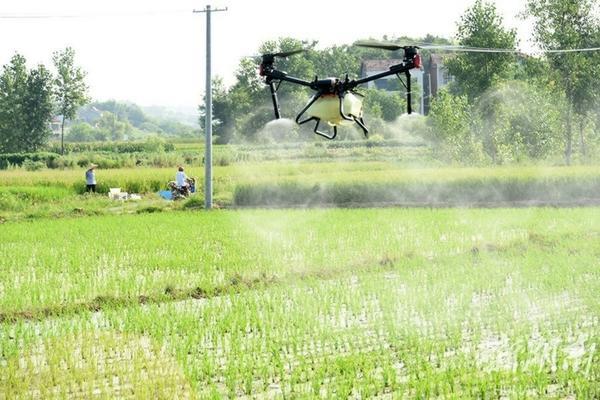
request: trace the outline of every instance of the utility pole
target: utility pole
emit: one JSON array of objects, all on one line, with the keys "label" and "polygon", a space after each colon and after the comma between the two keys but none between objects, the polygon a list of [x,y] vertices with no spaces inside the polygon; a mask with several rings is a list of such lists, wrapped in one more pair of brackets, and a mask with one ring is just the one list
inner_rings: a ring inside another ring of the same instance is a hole
[{"label": "utility pole", "polygon": [[193,10],[194,13],[206,13],[206,76],[205,109],[205,155],[204,159],[205,171],[204,189],[205,195],[205,209],[212,209],[212,198],[213,194],[212,185],[212,83],[211,60],[211,13],[216,12],[227,11],[227,8],[221,9],[216,8],[212,9],[210,5],[206,5],[205,10]]}]

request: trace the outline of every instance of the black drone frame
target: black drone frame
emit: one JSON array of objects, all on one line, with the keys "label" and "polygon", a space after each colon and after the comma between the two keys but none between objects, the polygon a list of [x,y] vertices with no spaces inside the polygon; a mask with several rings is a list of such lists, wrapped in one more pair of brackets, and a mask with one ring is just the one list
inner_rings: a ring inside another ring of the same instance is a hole
[{"label": "black drone frame", "polygon": [[[349,92],[362,97],[362,95],[354,91],[357,86],[392,75],[396,75],[407,90],[407,113],[412,114],[411,74],[409,70],[421,67],[421,61],[417,46],[404,46],[404,57],[402,63],[391,66],[388,71],[383,72],[357,80],[349,80],[348,75],[343,80],[336,78],[329,78],[320,80],[316,77],[312,82],[290,76],[286,72],[278,70],[273,66],[277,57],[284,58],[302,52],[303,50],[263,55],[260,67],[260,75],[265,77],[265,83],[269,86],[273,104],[275,119],[281,119],[281,112],[277,93],[281,84],[285,81],[307,87],[316,91],[307,104],[296,117],[295,122],[301,125],[311,121],[316,121],[314,133],[331,140],[337,136],[337,126],[333,126],[333,135],[319,130],[321,119],[314,116],[302,119],[306,111],[323,95],[337,95],[339,99],[339,111],[342,119],[355,122],[362,129],[366,138],[369,132],[362,117],[346,114],[343,103],[345,93]],[[404,73],[406,83],[401,79]]]}]

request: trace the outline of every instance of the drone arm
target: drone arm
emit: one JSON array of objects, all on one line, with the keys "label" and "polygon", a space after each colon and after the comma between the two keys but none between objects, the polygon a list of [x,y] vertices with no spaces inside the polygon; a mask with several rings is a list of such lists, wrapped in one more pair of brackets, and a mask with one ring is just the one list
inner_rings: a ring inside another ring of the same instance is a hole
[{"label": "drone arm", "polygon": [[393,66],[387,71],[377,74],[360,79],[349,82],[348,87],[351,89],[361,84],[367,83],[378,79],[397,74],[398,78],[401,73],[405,73],[407,82],[405,85],[407,90],[407,113],[412,115],[412,104],[411,81],[411,77],[410,70],[415,66],[411,64],[399,64]]},{"label": "drone arm", "polygon": [[410,73],[411,65],[398,64],[393,66],[387,71],[357,80],[350,81],[350,90],[357,86],[366,83],[382,78],[392,75],[403,73]]},{"label": "drone arm", "polygon": [[273,69],[269,70],[264,73],[267,79],[284,81],[308,87],[313,87],[313,83],[308,81],[307,81],[287,75],[287,73]]},{"label": "drone arm", "polygon": [[313,88],[313,83],[308,81],[307,81],[297,78],[290,76],[286,76],[280,80],[285,81],[304,86],[308,87]]}]

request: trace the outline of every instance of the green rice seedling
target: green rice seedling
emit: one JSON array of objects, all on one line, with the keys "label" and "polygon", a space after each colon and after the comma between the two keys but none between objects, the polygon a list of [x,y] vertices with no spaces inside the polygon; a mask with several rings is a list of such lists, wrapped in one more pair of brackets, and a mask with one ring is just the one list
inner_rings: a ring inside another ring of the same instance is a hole
[{"label": "green rice seedling", "polygon": [[410,398],[596,397],[600,394],[598,296],[598,213],[595,208],[567,209],[467,209],[255,210],[113,216],[6,224],[0,230],[0,311],[0,364],[7,373],[0,376],[0,397],[33,397],[32,393],[113,397],[287,397],[392,396]]}]

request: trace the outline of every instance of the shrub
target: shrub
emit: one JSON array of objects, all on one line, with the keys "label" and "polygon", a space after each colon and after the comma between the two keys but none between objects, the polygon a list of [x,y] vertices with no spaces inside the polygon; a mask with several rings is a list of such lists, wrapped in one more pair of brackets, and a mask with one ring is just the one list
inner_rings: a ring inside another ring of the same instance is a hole
[{"label": "shrub", "polygon": [[40,170],[46,168],[46,163],[43,161],[34,161],[30,159],[25,159],[22,165],[22,168],[28,171],[35,171]]},{"label": "shrub", "polygon": [[155,206],[150,206],[142,208],[141,208],[136,211],[137,214],[150,213],[158,213],[163,211],[163,209],[159,207]]},{"label": "shrub", "polygon": [[205,204],[204,199],[201,197],[196,195],[191,197],[184,202],[182,207],[185,209],[192,209],[203,208]]},{"label": "shrub", "polygon": [[10,166],[17,166],[21,167],[25,161],[34,162],[40,162],[44,164],[44,166],[38,165],[43,168],[54,163],[59,156],[55,153],[39,152],[37,153],[16,153],[0,154],[0,169],[6,169]]}]

